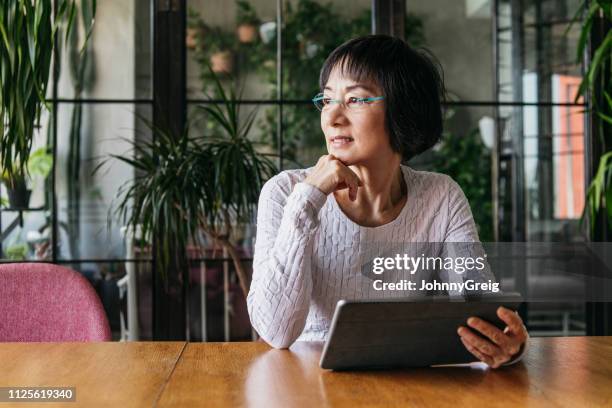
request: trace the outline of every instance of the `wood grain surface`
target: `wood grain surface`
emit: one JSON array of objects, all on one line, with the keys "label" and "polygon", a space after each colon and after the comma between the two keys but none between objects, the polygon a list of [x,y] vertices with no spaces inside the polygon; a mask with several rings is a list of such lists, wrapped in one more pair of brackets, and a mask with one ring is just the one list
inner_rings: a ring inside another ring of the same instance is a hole
[{"label": "wood grain surface", "polygon": [[[68,407],[195,407],[200,406],[223,407],[384,407],[389,406],[482,407],[593,407],[612,406],[612,337],[571,337],[567,338],[532,338],[524,360],[515,365],[491,371],[483,366],[348,372],[336,372],[320,369],[318,365],[322,347],[321,343],[296,343],[288,350],[275,350],[263,343],[192,343],[172,342],[128,343],[0,343],[0,386],[76,386],[77,402],[62,405]],[[18,403],[12,406],[23,407],[42,405]],[[58,407],[58,403],[46,403],[41,406]],[[0,403],[0,408],[10,404]]]},{"label": "wood grain surface", "polygon": [[0,387],[29,387],[39,386],[76,387],[76,402],[67,402],[63,404],[54,402],[34,403],[0,403],[0,408],[14,406],[22,408],[40,406],[52,408],[63,406],[72,408],[81,407],[149,407],[154,406],[173,370],[185,345],[185,342],[110,342],[106,343],[0,343]]},{"label": "wood grain surface", "polygon": [[612,406],[612,337],[576,337],[572,338],[533,338],[523,362],[493,371],[482,365],[474,367],[453,367],[381,371],[335,372],[318,368],[322,345],[315,343],[295,343],[289,351],[271,349],[263,343],[205,344],[189,343],[159,401],[161,407],[203,406],[228,407],[387,407],[392,406],[481,407],[591,407]]}]

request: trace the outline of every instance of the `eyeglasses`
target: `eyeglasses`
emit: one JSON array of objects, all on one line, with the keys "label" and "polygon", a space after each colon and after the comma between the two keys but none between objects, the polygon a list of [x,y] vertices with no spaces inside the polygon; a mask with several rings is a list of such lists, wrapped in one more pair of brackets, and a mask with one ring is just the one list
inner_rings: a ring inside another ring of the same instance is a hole
[{"label": "eyeglasses", "polygon": [[330,107],[336,104],[342,105],[348,109],[352,111],[357,111],[366,108],[375,101],[382,100],[385,98],[383,96],[371,97],[364,98],[354,97],[347,97],[345,101],[337,99],[332,99],[323,95],[323,93],[318,93],[312,100],[312,101],[319,111],[322,111],[330,109]]}]

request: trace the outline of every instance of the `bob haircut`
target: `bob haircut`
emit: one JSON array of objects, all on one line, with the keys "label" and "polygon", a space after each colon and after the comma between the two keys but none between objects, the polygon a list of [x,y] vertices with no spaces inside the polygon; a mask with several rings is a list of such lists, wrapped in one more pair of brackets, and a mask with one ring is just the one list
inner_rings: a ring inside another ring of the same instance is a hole
[{"label": "bob haircut", "polygon": [[338,47],[328,56],[321,69],[319,80],[320,91],[322,92],[334,67],[340,67],[342,75],[347,76],[357,82],[367,80],[376,83],[382,90],[385,101],[385,126],[388,132],[392,149],[402,155],[402,160],[406,161],[434,146],[440,140],[443,129],[443,121],[442,104],[445,98],[443,71],[437,59],[428,51],[424,49],[415,50],[404,41],[398,38],[385,35],[368,35],[349,40]]}]

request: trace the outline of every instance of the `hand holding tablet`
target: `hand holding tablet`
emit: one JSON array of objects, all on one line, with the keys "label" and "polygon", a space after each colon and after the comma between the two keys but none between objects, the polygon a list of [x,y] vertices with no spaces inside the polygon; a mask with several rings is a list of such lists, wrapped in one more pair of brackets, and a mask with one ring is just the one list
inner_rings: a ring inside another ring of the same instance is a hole
[{"label": "hand holding tablet", "polygon": [[528,338],[528,333],[520,317],[516,312],[501,306],[497,310],[497,316],[508,325],[503,331],[497,327],[490,323],[478,317],[471,317],[466,321],[469,328],[464,326],[460,326],[457,331],[463,344],[470,353],[493,368],[496,368],[505,363],[512,360],[519,352]]},{"label": "hand holding tablet", "polygon": [[[404,367],[424,367],[433,365],[470,363],[478,359],[496,368],[516,355],[527,336],[526,331],[516,312],[523,299],[517,294],[488,295],[470,297],[465,301],[451,301],[446,298],[436,298],[414,301],[406,300],[346,301],[342,300],[338,302],[331,325],[330,331],[320,362],[321,367],[340,370]],[[460,326],[462,334],[457,334]]]}]

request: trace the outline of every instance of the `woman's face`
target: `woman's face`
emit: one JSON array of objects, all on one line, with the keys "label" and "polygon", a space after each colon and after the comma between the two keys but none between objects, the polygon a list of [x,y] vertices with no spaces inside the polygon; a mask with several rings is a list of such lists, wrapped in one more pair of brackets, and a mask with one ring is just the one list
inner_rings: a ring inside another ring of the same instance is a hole
[{"label": "woman's face", "polygon": [[[385,128],[385,100],[378,100],[353,110],[339,104],[332,104],[326,107],[321,113],[321,126],[325,136],[328,153],[333,155],[347,165],[360,164],[374,160],[387,160],[396,153],[391,148],[388,134]],[[358,83],[351,79],[342,75],[341,70],[335,67],[331,72],[323,92],[325,97],[345,101],[350,97],[364,98],[382,96],[382,90],[373,82],[368,81]]]}]

